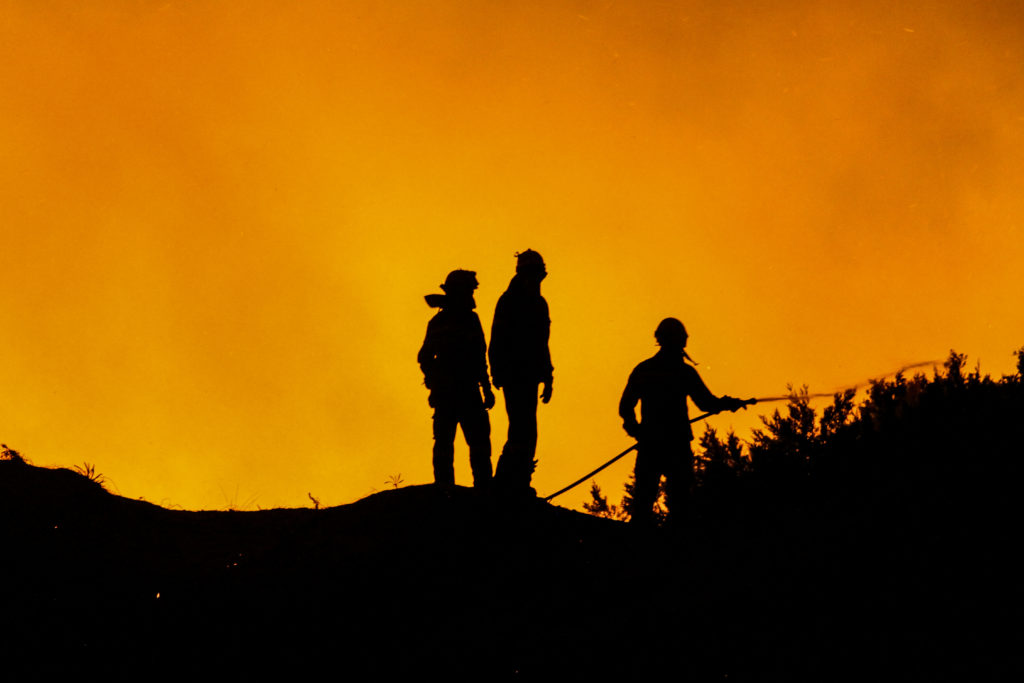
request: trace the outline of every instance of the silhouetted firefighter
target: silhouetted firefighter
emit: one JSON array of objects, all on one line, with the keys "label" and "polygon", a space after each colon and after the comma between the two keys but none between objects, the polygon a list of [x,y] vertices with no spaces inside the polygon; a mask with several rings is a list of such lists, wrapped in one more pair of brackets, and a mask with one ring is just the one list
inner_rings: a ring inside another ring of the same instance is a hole
[{"label": "silhouetted firefighter", "polygon": [[[693,477],[692,430],[688,418],[687,396],[691,397],[699,408],[707,412],[734,411],[746,405],[745,401],[727,396],[715,397],[708,389],[696,371],[687,361],[691,360],[685,351],[688,336],[683,324],[675,318],[666,318],[656,328],[655,337],[661,348],[656,355],[636,366],[630,376],[619,405],[619,413],[624,421],[624,430],[639,441],[631,515],[632,521],[641,524],[653,523],[653,506],[657,496],[660,479],[664,474],[667,503],[670,515],[677,522],[685,515],[686,501]],[[635,407],[640,401],[642,420],[637,423]]]},{"label": "silhouetted firefighter", "polygon": [[469,449],[470,461],[475,487],[485,487],[492,481],[490,426],[487,411],[496,403],[488,375],[485,339],[480,321],[476,313],[473,292],[478,286],[475,271],[455,270],[450,273],[441,287],[445,294],[432,294],[425,297],[429,306],[442,309],[428,322],[426,337],[418,355],[426,386],[430,390],[429,405],[434,408],[433,423],[433,464],[435,483],[444,486],[454,486],[454,442],[457,425],[461,425]]},{"label": "silhouetted firefighter", "polygon": [[497,485],[508,491],[535,494],[530,484],[536,464],[534,459],[537,443],[537,416],[538,386],[543,385],[541,400],[548,404],[552,394],[553,370],[548,346],[550,323],[548,304],[540,294],[540,286],[547,273],[541,254],[529,249],[517,254],[516,274],[498,301],[493,321],[489,357],[495,386],[502,389],[508,418],[508,436],[497,465],[495,480]]}]

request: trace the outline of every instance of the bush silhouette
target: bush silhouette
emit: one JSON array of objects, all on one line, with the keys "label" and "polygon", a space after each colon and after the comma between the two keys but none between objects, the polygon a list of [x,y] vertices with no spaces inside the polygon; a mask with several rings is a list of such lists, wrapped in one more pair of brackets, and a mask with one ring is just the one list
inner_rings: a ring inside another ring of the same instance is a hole
[{"label": "bush silhouette", "polygon": [[[931,378],[921,373],[870,382],[866,397],[857,405],[853,389],[836,394],[820,415],[810,404],[809,388],[791,389],[788,404],[762,419],[763,427],[753,431],[750,442],[745,444],[731,432],[723,438],[710,426],[705,429],[695,450],[695,505],[702,506],[705,520],[726,513],[714,506],[761,503],[768,499],[851,505],[853,510],[871,507],[875,514],[908,514],[912,508],[933,510],[936,515],[947,515],[954,500],[979,514],[1009,496],[1008,486],[1019,476],[1022,442],[1015,428],[1024,413],[1024,350],[1015,351],[1018,373],[994,380],[976,368],[968,370],[966,355],[953,351]],[[628,520],[631,500],[629,482],[620,506],[610,506],[595,484],[587,510],[595,514]]]}]

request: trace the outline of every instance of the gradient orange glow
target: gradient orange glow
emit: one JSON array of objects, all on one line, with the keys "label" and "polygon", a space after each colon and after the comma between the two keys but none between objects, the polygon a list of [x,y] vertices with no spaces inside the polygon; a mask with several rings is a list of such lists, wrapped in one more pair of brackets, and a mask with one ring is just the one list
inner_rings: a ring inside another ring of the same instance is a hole
[{"label": "gradient orange glow", "polygon": [[[1024,19],[1020,3],[538,2],[434,2],[0,3],[0,242],[6,284],[0,302],[0,439],[40,464],[94,463],[121,494],[189,508],[308,506],[307,491],[329,506],[362,498],[399,472],[407,484],[430,482],[430,414],[415,357],[431,312],[422,301],[454,267],[479,272],[478,310],[488,331],[495,303],[513,272],[515,250],[537,248],[547,261],[556,393],[540,411],[538,492],[551,493],[628,445],[615,411],[630,368],[654,352],[653,327],[666,315],[684,320],[701,374],[713,391],[741,396],[777,395],[790,382],[825,391],[957,348],[997,375],[1012,370],[1012,350],[1024,344]],[[757,417],[724,415],[710,421],[715,428],[747,430]],[[598,479],[615,492],[631,467],[624,461]],[[492,417],[496,452],[505,439],[501,397]],[[456,477],[470,483],[465,445],[458,439]],[[558,501],[574,507],[586,497],[583,488]]]}]

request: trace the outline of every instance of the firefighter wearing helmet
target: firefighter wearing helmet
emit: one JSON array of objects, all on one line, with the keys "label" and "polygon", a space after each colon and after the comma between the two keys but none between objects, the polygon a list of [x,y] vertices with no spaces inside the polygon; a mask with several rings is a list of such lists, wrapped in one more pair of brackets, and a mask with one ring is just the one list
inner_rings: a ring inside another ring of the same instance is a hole
[{"label": "firefighter wearing helmet", "polygon": [[[693,477],[693,455],[691,443],[694,437],[689,421],[687,401],[688,396],[702,410],[708,412],[735,411],[748,403],[729,396],[717,397],[710,392],[698,374],[685,350],[688,334],[680,320],[666,317],[657,327],[655,337],[660,349],[654,356],[640,363],[631,373],[619,405],[619,411],[625,431],[639,442],[635,470],[635,484],[632,509],[632,521],[638,524],[653,524],[653,506],[657,498],[660,479],[664,474],[667,503],[670,516],[677,522],[685,513],[686,502]],[[641,420],[637,420],[635,409],[640,402]]]},{"label": "firefighter wearing helmet", "polygon": [[488,374],[485,339],[479,318],[475,311],[474,291],[478,286],[475,271],[455,270],[450,273],[441,287],[445,294],[432,294],[425,297],[429,306],[440,309],[428,323],[426,336],[418,355],[418,361],[424,376],[424,383],[430,391],[428,402],[433,409],[433,464],[435,483],[441,486],[454,486],[454,440],[457,427],[461,425],[468,447],[474,487],[487,487],[492,479],[490,425],[487,411],[494,405],[495,399]]},{"label": "firefighter wearing helmet", "polygon": [[544,260],[538,252],[528,249],[517,254],[516,274],[497,303],[493,321],[489,354],[494,385],[502,390],[508,418],[508,436],[497,465],[494,482],[505,491],[515,494],[536,495],[530,484],[536,464],[538,393],[544,404],[548,403],[552,395],[553,371],[549,349],[550,317],[547,303],[540,292],[541,283],[547,275]]}]

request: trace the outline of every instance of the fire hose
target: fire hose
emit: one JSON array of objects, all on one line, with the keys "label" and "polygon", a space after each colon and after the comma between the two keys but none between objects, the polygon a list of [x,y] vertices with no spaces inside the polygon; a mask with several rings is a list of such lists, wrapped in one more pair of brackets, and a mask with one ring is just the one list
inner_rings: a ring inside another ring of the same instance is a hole
[{"label": "fire hose", "polygon": [[[547,502],[568,491],[595,475],[633,451],[639,446],[639,441],[632,445],[597,468],[560,490],[542,499]],[[747,406],[756,404],[760,401],[766,401],[781,400],[774,397],[764,399],[753,398],[742,401],[740,407],[746,408]],[[690,424],[696,423],[720,412],[721,411],[710,411],[702,414],[690,420]]]},{"label": "fire hose", "polygon": [[[849,389],[857,389],[890,376],[900,374],[912,369],[938,364],[941,361],[924,361],[905,365],[896,371],[870,379],[866,382],[830,392],[810,394],[802,394],[806,398],[818,398],[831,396]],[[633,451],[639,446],[639,442],[637,442],[602,465],[564,488],[544,498],[545,503],[570,490]],[[788,400],[793,396],[787,395],[748,399],[742,402],[741,408],[761,402],[761,403]],[[689,420],[690,424],[698,422],[721,411],[711,411]]]}]

